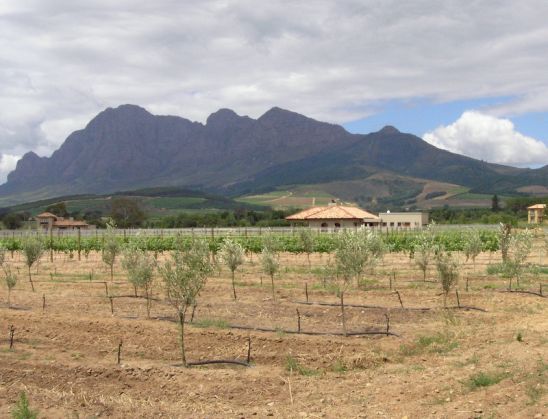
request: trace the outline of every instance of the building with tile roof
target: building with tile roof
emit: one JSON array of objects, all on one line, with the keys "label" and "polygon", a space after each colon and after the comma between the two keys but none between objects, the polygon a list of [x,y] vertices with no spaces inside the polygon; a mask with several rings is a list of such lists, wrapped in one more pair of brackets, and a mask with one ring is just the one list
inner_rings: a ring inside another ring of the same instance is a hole
[{"label": "building with tile roof", "polygon": [[327,206],[310,208],[287,217],[286,220],[293,222],[306,222],[310,227],[324,229],[353,228],[361,226],[378,226],[381,221],[379,217],[357,207],[347,206],[335,203]]},{"label": "building with tile roof", "polygon": [[530,206],[527,208],[528,212],[528,223],[533,224],[540,224],[543,222],[544,216],[544,212],[546,208],[546,204],[537,204]]},{"label": "building with tile roof", "polygon": [[48,231],[58,229],[62,230],[71,229],[88,229],[95,228],[95,226],[89,224],[84,221],[75,220],[71,217],[67,218],[57,216],[49,212],[43,212],[45,213],[38,214],[35,218],[38,228]]}]

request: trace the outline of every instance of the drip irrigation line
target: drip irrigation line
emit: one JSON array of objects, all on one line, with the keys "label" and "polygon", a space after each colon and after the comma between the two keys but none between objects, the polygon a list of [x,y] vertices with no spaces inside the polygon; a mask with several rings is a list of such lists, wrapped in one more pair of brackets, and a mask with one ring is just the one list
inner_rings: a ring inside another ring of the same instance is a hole
[{"label": "drip irrigation line", "polygon": [[461,309],[466,311],[469,310],[473,310],[483,312],[487,312],[487,310],[485,309],[473,306],[469,306],[462,305],[458,306],[453,306],[443,307],[446,309]]},{"label": "drip irrigation line", "polygon": [[250,364],[244,361],[234,360],[205,360],[201,361],[187,362],[187,366],[198,366],[214,364],[229,364],[238,365],[248,367],[252,366]]},{"label": "drip irrigation line", "polygon": [[540,297],[541,298],[547,298],[547,295],[541,294],[537,292],[524,290],[499,290],[499,292],[504,293],[515,293],[528,294]]},{"label": "drip irrigation line", "polygon": [[[288,334],[297,334],[319,336],[345,336],[344,332],[322,332],[290,330],[259,327],[227,324],[224,328],[227,329],[246,330],[260,332],[278,332]],[[372,330],[370,331],[362,331],[348,332],[346,336],[380,335],[402,337],[398,333],[388,332],[384,330]],[[176,323],[177,321],[175,318],[167,316],[158,316],[153,319]],[[194,323],[184,322],[187,324],[191,325]]]},{"label": "drip irrigation line", "polygon": [[[345,303],[344,306],[347,307],[356,308],[379,309],[394,311],[397,310],[423,311],[429,311],[433,308],[423,307],[415,308],[403,307],[405,308],[399,307],[389,307],[369,305],[349,304]],[[341,307],[340,303],[315,302],[293,301],[292,303],[296,304],[309,305],[314,305],[336,307]]]}]

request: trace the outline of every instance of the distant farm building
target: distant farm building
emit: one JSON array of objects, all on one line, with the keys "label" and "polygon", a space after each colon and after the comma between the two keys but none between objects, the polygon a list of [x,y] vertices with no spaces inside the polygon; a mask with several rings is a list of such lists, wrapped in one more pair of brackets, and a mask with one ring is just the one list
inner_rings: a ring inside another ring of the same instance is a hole
[{"label": "distant farm building", "polygon": [[543,222],[544,216],[544,212],[546,208],[546,204],[537,204],[530,206],[527,208],[528,212],[528,223],[533,224],[539,224]]},{"label": "distant farm building", "polygon": [[311,227],[326,230],[330,229],[349,228],[353,228],[361,226],[376,226],[381,222],[380,218],[375,215],[356,207],[346,206],[334,203],[324,207],[313,207],[290,216],[285,219],[291,222],[306,222]]},{"label": "distant farm building", "polygon": [[421,228],[429,223],[429,214],[424,212],[391,212],[387,211],[386,213],[379,213],[379,217],[381,218],[381,227],[398,228]]},{"label": "distant farm building", "polygon": [[71,230],[80,229],[85,230],[95,228],[95,226],[87,223],[83,221],[75,220],[72,217],[68,218],[60,217],[48,212],[45,212],[40,214],[35,217],[38,229],[42,229],[46,231],[53,230]]},{"label": "distant farm building", "polygon": [[429,220],[429,214],[420,212],[392,212],[380,213],[378,216],[356,207],[348,206],[344,206],[337,203],[333,203],[323,207],[313,207],[287,217],[285,219],[291,222],[303,222],[307,223],[309,227],[324,230],[323,231],[350,228],[354,228],[362,226],[392,229],[401,229],[420,228],[428,224]]}]

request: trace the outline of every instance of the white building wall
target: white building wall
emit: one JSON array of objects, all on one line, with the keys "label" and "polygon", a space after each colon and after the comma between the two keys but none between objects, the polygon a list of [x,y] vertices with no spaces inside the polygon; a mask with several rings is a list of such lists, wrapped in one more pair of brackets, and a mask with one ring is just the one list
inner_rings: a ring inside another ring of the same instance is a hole
[{"label": "white building wall", "polygon": [[422,212],[393,212],[389,213],[379,213],[379,217],[381,218],[382,222],[382,227],[395,228],[419,228],[424,226],[429,223],[429,214]]}]

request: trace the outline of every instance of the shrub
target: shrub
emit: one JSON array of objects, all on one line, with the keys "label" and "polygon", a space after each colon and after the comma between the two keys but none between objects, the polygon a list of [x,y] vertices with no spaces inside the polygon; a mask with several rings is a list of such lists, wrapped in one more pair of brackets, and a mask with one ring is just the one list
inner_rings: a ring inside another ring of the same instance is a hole
[{"label": "shrub", "polygon": [[25,392],[21,392],[19,399],[14,407],[11,412],[11,417],[14,419],[36,419],[38,416],[38,412],[33,410],[29,407],[29,403],[28,398]]},{"label": "shrub", "polygon": [[479,388],[486,387],[496,384],[503,380],[507,375],[503,373],[493,373],[479,372],[479,373],[472,375],[467,382],[467,386],[472,390]]},{"label": "shrub", "polygon": [[289,372],[295,372],[301,375],[306,376],[311,376],[318,375],[320,371],[313,369],[309,368],[300,364],[292,355],[287,355],[285,362],[285,369]]},{"label": "shrub", "polygon": [[442,354],[449,352],[458,347],[458,342],[454,340],[454,336],[450,333],[446,332],[444,333],[437,333],[433,335],[427,335],[419,336],[414,342],[407,344],[403,344],[400,346],[400,350],[403,355],[410,356],[421,354],[425,352]]}]

